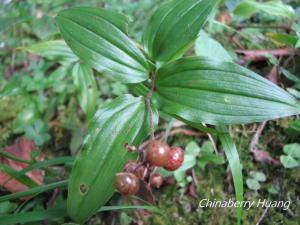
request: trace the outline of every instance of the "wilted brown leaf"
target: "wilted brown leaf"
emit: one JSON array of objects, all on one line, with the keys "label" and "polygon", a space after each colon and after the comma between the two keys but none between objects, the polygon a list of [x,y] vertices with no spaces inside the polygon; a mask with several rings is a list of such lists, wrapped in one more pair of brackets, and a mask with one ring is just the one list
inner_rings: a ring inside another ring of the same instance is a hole
[{"label": "wilted brown leaf", "polygon": [[[34,142],[30,140],[23,138],[21,138],[16,141],[16,143],[12,145],[5,148],[4,149],[6,152],[17,157],[28,161],[32,160],[31,155],[32,152],[35,148]],[[0,186],[4,187],[8,190],[12,192],[18,192],[26,190],[28,187],[25,185],[14,179],[12,179],[9,175],[2,171],[0,171]],[[27,163],[23,163],[4,157],[0,157],[0,163],[8,165],[17,171],[19,171],[27,167]],[[44,181],[44,173],[42,170],[36,169],[26,173],[26,177],[27,176],[35,182],[40,185],[42,185]],[[37,160],[41,161],[43,160],[43,156],[40,155]]]}]

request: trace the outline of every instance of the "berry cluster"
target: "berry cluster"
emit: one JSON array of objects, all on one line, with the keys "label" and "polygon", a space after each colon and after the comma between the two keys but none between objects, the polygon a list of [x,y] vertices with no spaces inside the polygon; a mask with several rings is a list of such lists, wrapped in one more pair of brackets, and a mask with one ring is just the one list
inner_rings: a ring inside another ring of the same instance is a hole
[{"label": "berry cluster", "polygon": [[179,147],[170,147],[166,144],[162,142],[158,141],[151,141],[145,153],[146,160],[142,162],[129,161],[125,166],[123,172],[116,174],[116,187],[119,192],[124,195],[132,195],[137,194],[140,188],[140,181],[148,180],[149,185],[154,188],[158,188],[162,185],[163,181],[163,177],[158,173],[154,173],[155,167],[162,167],[167,170],[174,171],[178,169],[182,164],[184,160],[184,154],[183,150]]},{"label": "berry cluster", "polygon": [[181,166],[184,159],[184,154],[183,150],[179,147],[171,147],[171,148],[166,144],[158,141],[154,141],[150,143],[146,153],[147,160],[150,165],[155,166],[162,167],[167,170],[171,171],[175,171],[176,170]]}]

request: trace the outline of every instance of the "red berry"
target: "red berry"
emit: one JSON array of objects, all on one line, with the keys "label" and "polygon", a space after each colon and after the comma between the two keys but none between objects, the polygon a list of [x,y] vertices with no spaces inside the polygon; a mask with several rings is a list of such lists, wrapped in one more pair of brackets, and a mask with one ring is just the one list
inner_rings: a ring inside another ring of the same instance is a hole
[{"label": "red berry", "polygon": [[174,171],[181,167],[182,164],[184,160],[184,151],[179,147],[171,147],[170,149],[168,161],[166,166],[164,166],[165,169],[170,171]]},{"label": "red berry", "polygon": [[139,190],[140,185],[140,181],[139,180],[134,174],[125,172],[126,173],[120,173],[116,174],[116,182],[115,184],[117,189],[121,194],[126,195],[132,195],[136,194]]},{"label": "red berry", "polygon": [[164,167],[167,163],[169,156],[169,151],[170,149],[168,145],[164,143],[157,141],[151,141],[149,145],[146,153],[146,157],[149,164],[153,166]]},{"label": "red berry", "polygon": [[161,188],[160,187],[163,183],[164,179],[162,175],[158,173],[155,173],[151,175],[150,178],[150,183],[151,187],[157,188]]}]

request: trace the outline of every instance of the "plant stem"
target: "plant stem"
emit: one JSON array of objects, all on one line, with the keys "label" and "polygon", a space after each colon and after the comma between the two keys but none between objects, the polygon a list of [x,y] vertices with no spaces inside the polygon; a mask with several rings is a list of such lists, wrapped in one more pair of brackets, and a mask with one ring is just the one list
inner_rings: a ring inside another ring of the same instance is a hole
[{"label": "plant stem", "polygon": [[154,81],[155,83],[155,74],[151,74],[152,84],[151,83],[151,88],[148,93],[146,97],[146,108],[148,113],[149,121],[150,136],[150,140],[153,141],[155,140],[154,130],[153,123],[153,118],[151,108],[151,98],[154,92],[155,86]]}]

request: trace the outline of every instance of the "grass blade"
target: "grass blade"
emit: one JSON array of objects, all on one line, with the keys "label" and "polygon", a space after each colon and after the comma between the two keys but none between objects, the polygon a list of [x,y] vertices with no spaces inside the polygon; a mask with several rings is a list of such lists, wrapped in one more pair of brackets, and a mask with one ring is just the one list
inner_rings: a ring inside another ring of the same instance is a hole
[{"label": "grass blade", "polygon": [[[5,215],[0,215],[0,224],[3,225],[7,225],[21,223],[32,222],[36,222],[38,221],[55,219],[65,217],[67,216],[66,203],[64,204],[61,203],[59,207],[56,207],[44,210],[35,211],[31,212],[27,212],[15,214]],[[157,207],[148,205],[126,205],[124,206],[105,206],[99,209],[98,212],[102,212],[115,210],[136,209],[144,209],[161,216],[164,217],[164,214]]]},{"label": "grass blade", "polygon": [[55,189],[56,188],[66,188],[68,183],[68,180],[62,180],[64,181],[60,181],[53,183],[45,185],[32,188],[22,192],[18,192],[16,193],[10,194],[0,197],[0,202],[9,201],[7,200],[12,200],[32,195],[41,193],[46,191]]},{"label": "grass blade", "polygon": [[[233,141],[225,126],[221,126],[217,128],[220,132],[219,137],[229,164],[232,174],[235,191],[237,201],[243,201],[243,184],[242,167],[240,162],[239,155],[234,142]],[[237,207],[237,224],[240,224],[241,222],[243,212],[243,208],[239,207],[238,209]]]},{"label": "grass blade", "polygon": [[25,175],[26,173],[35,169],[45,168],[53,165],[57,165],[62,164],[71,163],[74,161],[74,157],[64,156],[65,157],[53,158],[55,159],[46,160],[34,163],[27,167],[22,170],[19,171],[13,174],[13,176],[10,173],[10,176],[12,176],[7,182],[12,179],[17,179],[21,176]]},{"label": "grass blade", "polygon": [[35,222],[44,220],[48,220],[65,217],[67,216],[66,205],[58,207],[52,208],[46,210],[42,210],[30,212],[6,215],[0,215],[0,224],[3,225],[17,224],[20,223]]}]

